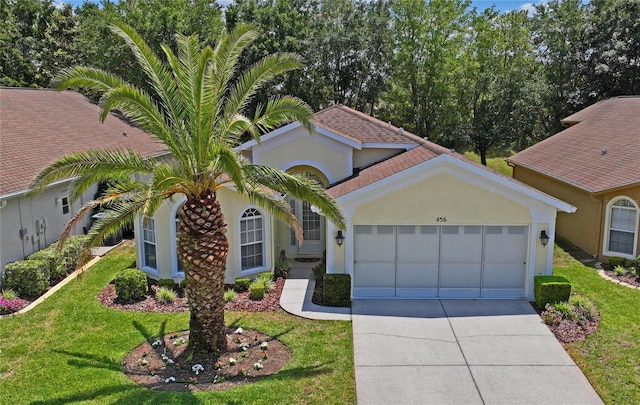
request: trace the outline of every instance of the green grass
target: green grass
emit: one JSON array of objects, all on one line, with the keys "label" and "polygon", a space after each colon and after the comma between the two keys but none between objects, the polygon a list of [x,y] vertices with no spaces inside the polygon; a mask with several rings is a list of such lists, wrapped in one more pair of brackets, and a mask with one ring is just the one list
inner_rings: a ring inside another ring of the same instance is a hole
[{"label": "green grass", "polygon": [[[495,157],[489,158],[488,156],[487,161],[487,167],[502,173],[512,178],[513,172],[512,167],[508,166],[506,161],[506,157]],[[477,162],[480,162],[480,156],[473,152],[465,152],[464,155],[468,158]]]},{"label": "green grass", "polygon": [[585,374],[605,403],[634,404],[640,403],[640,291],[615,284],[600,277],[593,268],[585,266],[560,248],[555,247],[554,274],[567,278],[571,283],[574,290],[595,302],[601,314],[601,324],[597,332],[583,341],[570,344],[566,346],[568,352]]},{"label": "green grass", "polygon": [[112,310],[101,305],[96,298],[100,290],[122,269],[133,266],[134,256],[131,248],[113,251],[85,273],[28,313],[0,320],[0,404],[39,404],[96,403],[103,404],[233,404],[330,403],[339,398],[341,403],[356,403],[351,323],[335,321],[311,321],[291,316],[283,312],[267,313],[227,313],[228,324],[254,329],[278,338],[292,351],[292,360],[281,372],[257,383],[219,392],[178,393],[151,391],[138,386],[124,375],[121,364],[127,353],[145,340],[165,332],[188,329],[187,313],[177,314],[137,313]]}]

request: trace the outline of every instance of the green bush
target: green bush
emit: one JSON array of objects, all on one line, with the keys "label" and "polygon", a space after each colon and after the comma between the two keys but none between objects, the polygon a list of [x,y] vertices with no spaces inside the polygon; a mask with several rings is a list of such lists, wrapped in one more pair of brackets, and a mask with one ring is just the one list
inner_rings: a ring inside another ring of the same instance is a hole
[{"label": "green bush", "polygon": [[265,290],[264,288],[264,284],[254,282],[250,284],[249,289],[249,298],[252,300],[262,300],[264,297]]},{"label": "green bush", "polygon": [[59,257],[56,250],[57,248],[57,244],[53,244],[46,248],[32,254],[27,257],[27,260],[43,260],[49,262],[49,285],[54,285],[58,282],[66,277],[67,273],[66,269],[59,265]]},{"label": "green bush", "polygon": [[224,294],[224,298],[225,302],[233,302],[236,298],[236,291],[235,291],[232,289],[227,289]]},{"label": "green bush", "polygon": [[620,266],[624,267],[626,260],[625,258],[619,257],[610,257],[609,260],[609,265],[614,268],[618,266]]},{"label": "green bush", "polygon": [[250,278],[246,277],[240,277],[235,279],[234,289],[238,292],[243,292],[249,290],[249,287],[251,282]]},{"label": "green bush", "polygon": [[155,294],[155,298],[157,302],[163,305],[167,305],[172,304],[175,302],[176,298],[176,293],[170,288],[164,287],[162,287],[157,290]]},{"label": "green bush", "polygon": [[26,260],[9,263],[4,267],[4,288],[14,290],[20,297],[36,297],[41,295],[46,292],[49,285],[50,273],[50,263],[45,260],[35,260]]},{"label": "green bush", "polygon": [[571,293],[571,285],[568,280],[563,277],[557,276],[534,276],[534,295],[536,303],[539,308],[544,308],[546,304],[553,304],[564,301],[568,301]]},{"label": "green bush", "polygon": [[583,296],[578,295],[574,295],[570,297],[569,302],[574,307],[574,311],[577,315],[579,319],[585,318],[590,321],[594,321],[598,314],[597,308],[594,302]]},{"label": "green bush", "polygon": [[77,235],[73,236],[70,236],[65,242],[60,253],[58,265],[63,267],[56,271],[60,272],[64,271],[67,273],[73,272],[77,267],[82,257],[87,239],[87,235]]},{"label": "green bush", "polygon": [[616,265],[614,269],[615,274],[619,276],[623,276],[626,272],[626,270],[623,266],[619,265]]},{"label": "green bush", "polygon": [[259,274],[258,274],[254,282],[263,285],[265,293],[266,293],[270,292],[273,288],[275,284],[273,280],[273,277],[274,273],[272,272],[264,272]]},{"label": "green bush", "polygon": [[285,258],[278,260],[278,261],[275,266],[274,271],[274,277],[277,278],[287,278],[290,270],[290,265],[287,259]]},{"label": "green bush", "polygon": [[173,279],[161,279],[157,281],[157,285],[160,287],[164,287],[168,289],[174,289],[176,284]]},{"label": "green bush", "polygon": [[324,305],[333,306],[346,307],[350,306],[351,278],[349,274],[325,274],[323,278],[323,301]]},{"label": "green bush", "polygon": [[127,301],[144,297],[148,291],[148,283],[146,274],[142,271],[137,269],[125,269],[118,274],[115,279],[115,287],[116,295],[121,299]]},{"label": "green bush", "polygon": [[1,293],[0,296],[1,297],[7,300],[15,300],[19,298],[19,295],[13,290],[9,288],[4,288]]},{"label": "green bush", "polygon": [[326,273],[326,269],[325,264],[321,263],[312,268],[312,271],[313,275],[317,282],[322,282],[323,277]]}]

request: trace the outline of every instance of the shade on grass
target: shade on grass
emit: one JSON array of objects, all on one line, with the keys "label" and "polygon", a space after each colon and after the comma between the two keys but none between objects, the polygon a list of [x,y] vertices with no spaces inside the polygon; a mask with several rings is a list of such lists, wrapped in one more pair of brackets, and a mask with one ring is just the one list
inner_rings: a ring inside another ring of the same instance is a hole
[{"label": "shade on grass", "polygon": [[292,352],[293,359],[280,373],[256,383],[221,392],[179,393],[150,391],[139,387],[123,374],[121,363],[128,352],[145,340],[166,332],[188,329],[188,314],[135,313],[115,310],[102,306],[95,297],[120,270],[134,265],[134,257],[132,248],[121,248],[113,251],[85,273],[28,313],[0,320],[0,404],[61,404],[74,403],[167,404],[302,403],[332,403],[338,398],[341,403],[356,403],[351,326],[349,322],[304,320],[282,312],[268,313],[227,313],[227,323],[257,330],[275,337],[285,343]]},{"label": "shade on grass", "polygon": [[584,341],[573,343],[566,345],[569,353],[585,374],[605,403],[640,404],[640,290],[627,288],[601,278],[593,268],[587,267],[567,254],[564,250],[555,247],[554,274],[567,278],[572,284],[574,291],[586,296],[596,303],[601,313],[601,321],[599,330]]}]

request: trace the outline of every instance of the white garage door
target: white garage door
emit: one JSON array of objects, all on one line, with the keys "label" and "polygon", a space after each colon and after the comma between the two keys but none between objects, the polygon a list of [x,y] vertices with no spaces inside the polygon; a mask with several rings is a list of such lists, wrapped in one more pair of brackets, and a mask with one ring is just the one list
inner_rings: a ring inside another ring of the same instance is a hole
[{"label": "white garage door", "polygon": [[360,225],[355,227],[354,297],[484,298],[525,298],[526,262],[528,231],[527,226],[403,226]]}]

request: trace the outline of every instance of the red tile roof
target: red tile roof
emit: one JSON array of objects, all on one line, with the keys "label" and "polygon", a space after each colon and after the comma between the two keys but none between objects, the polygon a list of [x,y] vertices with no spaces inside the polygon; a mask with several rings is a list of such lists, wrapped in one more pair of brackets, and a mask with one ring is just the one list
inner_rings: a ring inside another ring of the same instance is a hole
[{"label": "red tile roof", "polygon": [[572,126],[549,138],[511,157],[508,161],[562,181],[589,192],[595,193],[619,187],[640,183],[640,96],[624,96],[605,100],[582,110],[566,118],[563,122]]},{"label": "red tile roof", "polygon": [[342,105],[336,105],[318,112],[314,116],[314,124],[319,127],[326,129],[350,139],[365,143],[379,143],[398,144],[417,143],[414,139],[410,138],[415,136],[396,127],[358,111]]},{"label": "red tile roof", "polygon": [[[0,88],[0,196],[26,190],[31,181],[39,171],[61,157],[69,153],[91,149],[129,149],[140,152],[144,157],[161,153],[165,148],[148,134],[113,115],[108,116],[104,123],[99,122],[99,108],[79,93],[70,91],[61,92],[41,89]],[[128,136],[122,136],[125,131]]]}]

